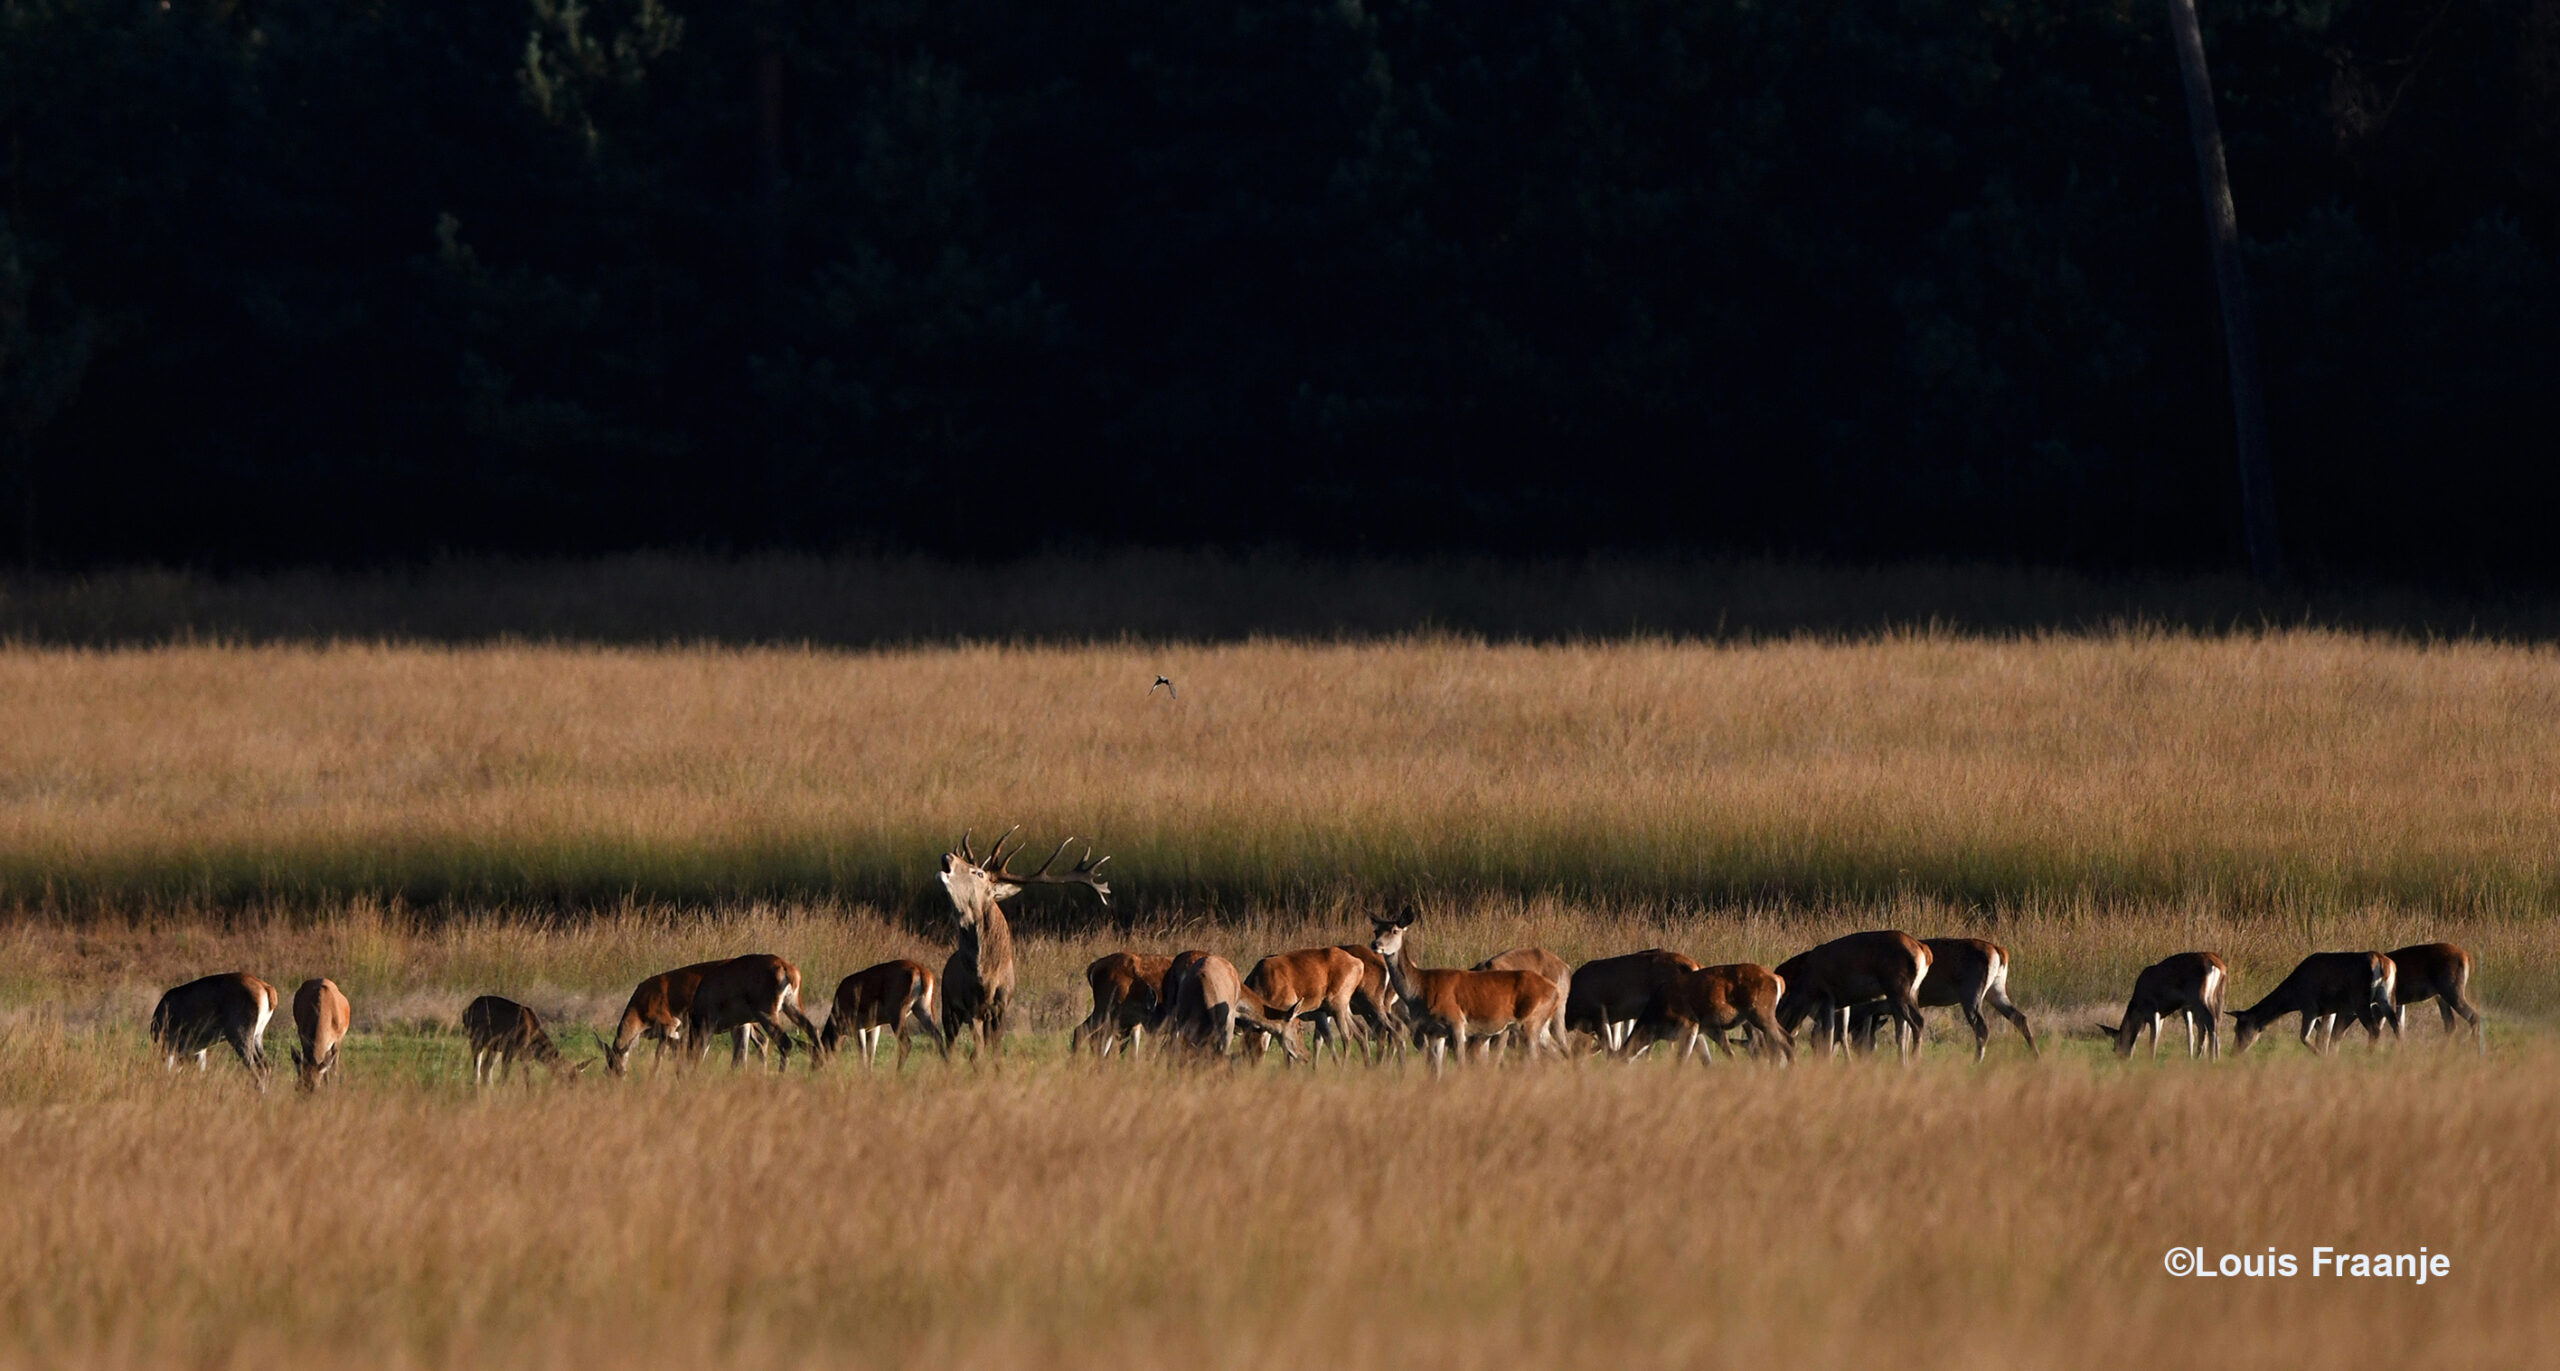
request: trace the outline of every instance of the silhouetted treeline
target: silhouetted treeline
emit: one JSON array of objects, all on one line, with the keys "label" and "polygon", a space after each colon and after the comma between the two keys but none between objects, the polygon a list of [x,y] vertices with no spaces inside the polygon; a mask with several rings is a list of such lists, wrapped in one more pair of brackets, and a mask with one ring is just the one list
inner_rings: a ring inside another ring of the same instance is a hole
[{"label": "silhouetted treeline", "polygon": [[[1086,0],[737,0],[0,0],[0,442],[10,543],[39,564],[384,562],[441,551],[907,548],[968,556],[1139,543],[1530,554],[1598,548],[2204,566],[2234,557],[2236,490],[2201,217],[2157,0],[1788,0]],[[2547,513],[2560,493],[2560,22],[2548,0],[2278,0],[2204,15],[2264,333],[2281,507],[2297,563],[2370,572],[2555,570]]]}]

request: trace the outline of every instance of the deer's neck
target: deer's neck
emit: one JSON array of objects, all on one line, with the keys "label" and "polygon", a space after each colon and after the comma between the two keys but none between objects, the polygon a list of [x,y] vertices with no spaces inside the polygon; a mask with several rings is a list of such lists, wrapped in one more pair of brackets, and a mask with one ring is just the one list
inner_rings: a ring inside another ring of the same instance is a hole
[{"label": "deer's neck", "polygon": [[971,937],[974,949],[974,959],[983,982],[1009,970],[1013,963],[1013,946],[1008,922],[1001,910],[990,904]]},{"label": "deer's neck", "polygon": [[1414,970],[1410,942],[1400,945],[1394,956],[1385,960],[1387,978],[1391,987],[1399,997],[1419,1007],[1421,1003],[1421,997]]}]

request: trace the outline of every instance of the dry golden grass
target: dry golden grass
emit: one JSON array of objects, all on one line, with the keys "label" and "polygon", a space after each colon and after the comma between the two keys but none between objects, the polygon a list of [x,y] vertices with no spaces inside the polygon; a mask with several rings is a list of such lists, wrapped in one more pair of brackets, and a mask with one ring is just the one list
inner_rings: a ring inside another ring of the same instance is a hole
[{"label": "dry golden grass", "polygon": [[[2153,1365],[2536,1364],[2560,1332],[2549,1216],[2560,1197],[2560,1048],[2504,1027],[2488,1060],[2428,1047],[2315,1061],[2289,1046],[2218,1066],[2120,1064],[2079,1043],[2031,1064],[2009,1044],[1983,1069],[1940,1051],[1909,1070],[1878,1062],[1675,1069],[1658,1063],[1465,1072],[1094,1067],[1025,1055],[1004,1070],[677,1075],[504,1087],[474,1098],[450,1068],[431,1077],[397,1066],[390,1042],[360,1043],[340,1088],[318,1100],[250,1096],[233,1068],[163,1077],[125,1030],[21,1014],[0,1039],[0,1141],[13,1181],[0,1195],[0,1366],[1098,1366]],[[2450,1253],[2452,1273],[2435,1281],[2171,1279],[2160,1267],[2168,1246]]]},{"label": "dry golden grass", "polygon": [[[336,647],[0,652],[0,882],[21,911],[0,933],[0,1366],[782,1366],[2120,1365],[2544,1360],[2560,1334],[2548,1216],[2560,1207],[2560,931],[2552,906],[2560,654],[2289,632],[2264,636],[1493,647],[1465,642],[896,651]],[[2002,1027],[1978,1069],[1942,1010],[1925,1060],[1676,1069],[1662,1062],[1483,1072],[1203,1070],[1062,1061],[1087,959],[1109,946],[1209,946],[1234,957],[1361,936],[1380,901],[1419,895],[1423,959],[1453,965],[1532,941],[1578,959],[1649,945],[1762,963],[1859,926],[1995,936],[2017,956],[2013,988],[2051,1047],[2032,1062]],[[505,993],[541,1007],[573,1057],[641,975],[714,955],[776,950],[800,963],[813,1007],[859,965],[948,947],[926,872],[956,828],[1014,822],[1100,837],[1133,927],[1098,922],[1068,898],[1026,904],[1018,1049],[1004,1070],[653,1073],[472,1092],[452,1022],[471,995]],[[2437,938],[2473,949],[2492,1051],[2445,1050],[2424,1006],[2403,1049],[2314,1059],[2278,1036],[2237,1062],[2121,1065],[2086,1036],[2145,962],[2187,947],[2221,950],[2250,1000],[2306,952]],[[170,1078],[150,1063],[140,1027],[162,987],[225,968],[338,979],[357,1009],[341,1087],[319,1100],[249,1094],[232,1065]],[[2160,1271],[2168,1246],[2448,1252],[2444,1280],[2176,1280]],[[1179,703],[1144,694],[1158,669],[1182,683]]]},{"label": "dry golden grass", "polygon": [[[1843,644],[1495,646],[1449,640],[1330,646],[947,648],[886,652],[353,647],[0,652],[0,895],[33,907],[292,903],[370,892],[411,901],[840,898],[916,908],[935,854],[966,824],[1098,837],[1129,908],[1146,917],[1265,908],[1308,910],[1405,891],[1553,893],[1574,899],[1690,903],[1930,897],[1995,908],[2058,900],[2165,902],[2214,910],[2339,912],[2372,903],[2490,917],[2553,913],[2560,809],[2560,652],[2471,644],[2434,647],[2305,631],[2219,640],[2146,634],[1993,642],[1922,636]],[[1146,691],[1159,669],[1180,682],[1180,701]]]}]

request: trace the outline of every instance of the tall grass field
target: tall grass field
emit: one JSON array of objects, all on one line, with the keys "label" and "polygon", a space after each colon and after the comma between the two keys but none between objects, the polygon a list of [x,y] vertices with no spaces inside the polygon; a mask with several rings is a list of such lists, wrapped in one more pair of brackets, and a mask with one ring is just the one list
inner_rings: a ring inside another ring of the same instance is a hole
[{"label": "tall grass field", "polygon": [[[869,648],[364,644],[10,648],[0,661],[0,1367],[1597,1366],[2538,1364],[2560,1340],[2560,1148],[2560,654],[2535,647],[2297,631],[1492,643],[1469,638]],[[1070,1060],[1086,962],[1108,949],[1208,948],[1234,958],[1368,937],[1368,914],[1412,903],[1422,962],[1454,966],[1534,942],[1575,961],[1650,946],[1769,965],[1833,935],[1873,926],[2001,941],[2042,1054],[1999,1025],[1984,1063],[1946,1009],[1919,1058],[1466,1066]],[[1021,826],[1040,852],[1072,833],[1111,855],[1112,908],[1062,889],[1019,898],[1020,1008],[1003,1062],[793,1065],[544,1072],[475,1090],[458,1012],[483,992],[532,1004],[578,1063],[642,975],[715,956],[775,951],[799,965],[813,1015],[843,974],[893,955],[940,965],[952,935],[933,869],[960,832]],[[2473,951],[2488,1050],[2445,1040],[2430,1005],[2412,1007],[2406,1040],[2310,1054],[2282,1027],[2241,1057],[2120,1061],[2100,1035],[2143,964],[2189,948],[2222,952],[2245,1005],[2308,952],[2446,939]],[[161,989],[235,968],[282,986],[331,975],[356,1011],[339,1079],[314,1097],[251,1090],[236,1062],[165,1073],[143,1031]],[[2311,1274],[2312,1252],[2417,1254],[2449,1260],[2430,1280]],[[2170,1275],[2170,1249],[2296,1258],[2296,1277]]]}]

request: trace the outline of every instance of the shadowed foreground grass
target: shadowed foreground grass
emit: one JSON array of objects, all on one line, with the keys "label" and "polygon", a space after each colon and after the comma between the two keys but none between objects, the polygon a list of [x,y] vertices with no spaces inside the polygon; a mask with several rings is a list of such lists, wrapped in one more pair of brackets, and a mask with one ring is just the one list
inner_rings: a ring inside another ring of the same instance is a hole
[{"label": "shadowed foreground grass", "polygon": [[[2269,1052],[2218,1068],[2121,1066],[2083,1050],[2047,1061],[1678,1070],[1652,1065],[1475,1072],[1434,1083],[1421,1071],[1297,1073],[1037,1065],[885,1077],[728,1074],[498,1089],[484,1098],[356,1072],[329,1098],[252,1098],[229,1076],[162,1078],[129,1056],[107,1066],[108,1096],[80,1108],[0,1109],[0,1140],[19,1179],[0,1199],[0,1365],[980,1365],[2101,1365],[2226,1364],[2530,1364],[2560,1331],[2548,1218],[2560,1196],[2560,1056],[2538,1039],[2480,1061],[2434,1050],[2325,1061]],[[2160,1265],[2171,1244],[2226,1250],[2449,1252],[2443,1280],[2173,1280]]]}]

